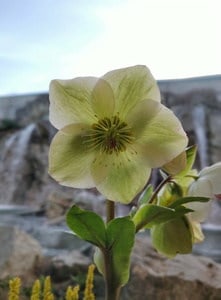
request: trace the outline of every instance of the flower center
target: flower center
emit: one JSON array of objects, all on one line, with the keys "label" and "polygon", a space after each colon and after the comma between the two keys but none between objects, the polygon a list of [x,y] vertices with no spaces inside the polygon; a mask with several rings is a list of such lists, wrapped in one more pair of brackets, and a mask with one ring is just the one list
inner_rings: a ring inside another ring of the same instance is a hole
[{"label": "flower center", "polygon": [[100,150],[108,154],[112,154],[113,152],[118,153],[126,150],[126,146],[133,141],[133,136],[130,127],[117,116],[113,116],[112,118],[105,118],[98,121],[98,123],[93,124],[90,132],[87,139],[87,142],[89,146]]}]

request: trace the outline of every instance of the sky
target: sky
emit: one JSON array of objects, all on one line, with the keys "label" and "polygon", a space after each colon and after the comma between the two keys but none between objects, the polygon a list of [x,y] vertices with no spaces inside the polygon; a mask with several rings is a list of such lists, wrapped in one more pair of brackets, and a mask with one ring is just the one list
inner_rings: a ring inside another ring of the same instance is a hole
[{"label": "sky", "polygon": [[140,64],[147,65],[156,79],[172,79],[221,74],[221,19],[220,15],[221,7],[221,0],[0,0],[0,96],[40,92],[47,92],[50,80],[57,78],[62,79],[68,79],[80,76],[101,76],[110,70]]}]

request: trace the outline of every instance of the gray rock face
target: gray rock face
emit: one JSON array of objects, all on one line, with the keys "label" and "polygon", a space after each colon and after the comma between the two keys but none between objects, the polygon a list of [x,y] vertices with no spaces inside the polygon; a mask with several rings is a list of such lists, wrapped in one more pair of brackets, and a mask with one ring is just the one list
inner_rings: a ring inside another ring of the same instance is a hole
[{"label": "gray rock face", "polygon": [[0,279],[3,279],[9,276],[18,276],[25,277],[29,274],[34,272],[33,271],[36,266],[38,261],[42,258],[42,254],[41,247],[37,241],[30,236],[24,232],[14,227],[10,226],[2,226],[1,224],[0,229],[0,268],[1,270],[0,275]]},{"label": "gray rock face", "polygon": [[158,255],[155,250],[151,247],[149,238],[142,237],[137,239],[132,258],[131,278],[128,285],[123,289],[122,300],[132,299],[135,300],[173,300],[171,299],[187,300],[191,299],[198,300],[221,300],[221,265],[216,263],[209,259],[204,257],[198,257],[191,255],[178,255],[175,259],[170,260]]},{"label": "gray rock face", "polygon": [[12,127],[10,128],[23,127],[28,125],[31,123],[35,123],[41,119],[48,118],[48,109],[49,105],[48,94],[32,94],[28,95],[1,97],[0,100],[0,129],[5,128]]}]

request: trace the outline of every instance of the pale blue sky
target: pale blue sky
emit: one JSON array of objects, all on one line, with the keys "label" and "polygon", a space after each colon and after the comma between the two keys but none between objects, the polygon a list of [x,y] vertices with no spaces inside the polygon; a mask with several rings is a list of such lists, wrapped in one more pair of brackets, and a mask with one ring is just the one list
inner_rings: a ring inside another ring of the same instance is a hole
[{"label": "pale blue sky", "polygon": [[35,92],[47,91],[50,80],[54,78],[70,78],[90,75],[99,76],[112,69],[138,64],[145,64],[150,68],[156,79],[179,78],[217,74],[221,74],[221,44],[220,31],[221,25],[220,10],[220,0],[37,0],[0,0],[0,95]]}]

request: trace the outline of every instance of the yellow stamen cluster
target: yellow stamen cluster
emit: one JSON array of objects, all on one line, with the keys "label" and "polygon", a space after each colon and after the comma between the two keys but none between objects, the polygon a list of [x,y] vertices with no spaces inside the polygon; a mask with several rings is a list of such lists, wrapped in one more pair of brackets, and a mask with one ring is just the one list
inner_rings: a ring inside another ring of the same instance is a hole
[{"label": "yellow stamen cluster", "polygon": [[132,130],[127,124],[126,122],[120,120],[119,116],[114,116],[111,118],[105,118],[98,121],[98,123],[93,124],[91,129],[85,140],[90,148],[98,149],[102,152],[104,152],[108,154],[117,153],[121,152],[126,150],[126,146],[132,142],[133,138]]},{"label": "yellow stamen cluster", "polygon": [[94,279],[94,275],[95,265],[94,266],[93,264],[89,266],[88,271],[86,282],[84,294],[84,300],[95,300],[95,296],[93,292],[93,287],[94,287],[93,283]]},{"label": "yellow stamen cluster", "polygon": [[21,281],[19,277],[17,277],[9,281],[9,293],[8,300],[19,300],[20,289],[21,285]]},{"label": "yellow stamen cluster", "polygon": [[41,285],[39,280],[37,279],[34,283],[32,289],[31,297],[30,300],[40,300],[41,290]]},{"label": "yellow stamen cluster", "polygon": [[45,279],[44,284],[43,296],[43,300],[54,300],[54,295],[52,294],[51,285],[51,280],[49,276],[48,275]]},{"label": "yellow stamen cluster", "polygon": [[[43,291],[42,292],[40,280],[38,279],[35,281],[32,287],[32,291],[31,293],[30,300],[54,300],[55,298],[52,291],[51,282],[50,276],[47,276],[44,281],[43,287]],[[85,285],[84,296],[83,300],[95,300],[95,296],[93,292],[93,287],[95,264],[94,266],[93,264],[89,266]],[[21,279],[17,277],[9,281],[9,287],[8,300],[19,300],[20,291],[21,283]],[[74,287],[68,286],[68,287],[66,291],[65,300],[79,300],[79,293],[80,289],[79,285],[78,285]]]},{"label": "yellow stamen cluster", "polygon": [[79,290],[80,288],[78,284],[77,286],[76,286],[73,288],[70,286],[67,288],[65,300],[79,300]]}]

